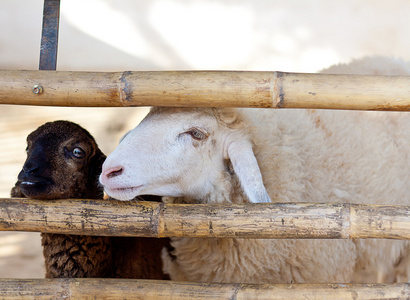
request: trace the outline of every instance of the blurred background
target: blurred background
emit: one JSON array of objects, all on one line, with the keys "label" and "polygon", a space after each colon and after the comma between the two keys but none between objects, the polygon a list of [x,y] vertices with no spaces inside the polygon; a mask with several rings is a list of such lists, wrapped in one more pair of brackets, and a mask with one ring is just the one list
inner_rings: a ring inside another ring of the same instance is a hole
[{"label": "blurred background", "polygon": [[[57,70],[89,71],[196,70],[235,70],[313,72],[337,63],[346,63],[353,59],[371,55],[382,55],[410,60],[410,2],[405,0],[348,0],[342,1],[326,0],[153,0],[61,0],[59,43]],[[18,106],[0,105],[0,197],[7,198],[25,159],[25,137],[44,122],[60,119],[71,120],[85,127],[93,134],[103,151],[108,154],[115,148],[121,135],[138,124],[149,108],[81,108]],[[0,5],[0,69],[38,70],[43,7],[43,0],[1,0]],[[11,232],[0,232],[0,277],[23,278],[44,278],[44,272],[39,233]]]}]

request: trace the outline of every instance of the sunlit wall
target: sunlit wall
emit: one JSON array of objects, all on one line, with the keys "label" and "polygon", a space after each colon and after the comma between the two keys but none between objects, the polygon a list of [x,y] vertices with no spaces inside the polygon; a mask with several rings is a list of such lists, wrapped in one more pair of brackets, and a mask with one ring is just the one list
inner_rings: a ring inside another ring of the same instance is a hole
[{"label": "sunlit wall", "polygon": [[[348,61],[352,58],[376,54],[393,56],[409,59],[410,37],[410,2],[403,0],[388,1],[378,0],[354,0],[340,1],[318,0],[307,1],[299,0],[234,0],[209,0],[205,1],[173,0],[62,0],[59,59],[58,68],[62,70],[123,70],[208,69],[275,70],[313,72],[335,63]],[[42,0],[1,0],[0,5],[0,23],[3,29],[0,33],[0,68],[37,68],[41,26]]]}]

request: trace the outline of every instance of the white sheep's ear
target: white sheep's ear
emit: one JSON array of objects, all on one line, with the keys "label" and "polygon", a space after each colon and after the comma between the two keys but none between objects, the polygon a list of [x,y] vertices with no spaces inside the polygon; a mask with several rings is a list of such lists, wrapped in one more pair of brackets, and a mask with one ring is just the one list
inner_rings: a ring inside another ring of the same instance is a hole
[{"label": "white sheep's ear", "polygon": [[242,187],[243,188],[251,203],[259,203],[272,202],[264,186],[261,173],[255,156],[253,152],[251,142],[247,140],[240,140],[238,141],[232,141],[227,148],[227,153],[235,172],[238,177]]}]

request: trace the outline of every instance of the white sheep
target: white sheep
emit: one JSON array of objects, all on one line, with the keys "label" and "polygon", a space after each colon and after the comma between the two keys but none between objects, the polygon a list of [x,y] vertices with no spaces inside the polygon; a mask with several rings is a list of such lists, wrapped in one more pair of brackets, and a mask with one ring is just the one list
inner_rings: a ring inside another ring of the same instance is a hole
[{"label": "white sheep", "polygon": [[[409,205],[410,183],[410,115],[406,113],[310,110],[227,109],[205,108],[153,108],[144,120],[129,133],[104,163],[100,181],[109,195],[119,200],[129,200],[139,195],[150,194],[173,197],[164,199],[177,203],[227,203],[274,202],[341,202]],[[377,240],[310,240],[194,238],[172,238],[172,245],[175,249],[171,254],[163,250],[164,271],[174,280],[205,282],[290,283],[363,282],[395,282],[408,280],[410,245],[408,241]],[[361,61],[355,61],[350,67],[350,73],[354,73]],[[377,69],[377,57],[369,73],[384,72]]]}]

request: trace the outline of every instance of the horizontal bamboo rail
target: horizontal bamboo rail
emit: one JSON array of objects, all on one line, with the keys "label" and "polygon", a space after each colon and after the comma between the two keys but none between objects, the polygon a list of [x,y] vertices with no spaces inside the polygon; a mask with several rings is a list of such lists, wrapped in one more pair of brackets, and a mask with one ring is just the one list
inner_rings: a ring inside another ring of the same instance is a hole
[{"label": "horizontal bamboo rail", "polygon": [[273,108],[315,108],[365,110],[389,110],[410,111],[410,77],[388,76],[311,74],[276,72],[224,71],[159,71],[121,72],[82,72],[60,71],[22,71],[0,70],[0,104],[68,106],[173,106],[200,107],[250,107]]},{"label": "horizontal bamboo rail", "polygon": [[207,204],[168,204],[153,202],[123,202],[119,201],[75,199],[50,201],[14,198],[1,198],[0,203],[0,231],[32,231],[84,235],[118,236],[169,237],[217,237],[240,238],[322,238],[343,239],[368,238],[410,239],[410,206],[388,206],[349,204],[290,203],[250,204],[233,204],[229,205]]},{"label": "horizontal bamboo rail", "polygon": [[229,284],[207,283],[195,283],[148,280],[106,279],[80,279],[0,279],[0,298],[5,299],[84,299],[162,299],[166,300],[189,299],[231,299],[235,300],[244,299],[347,299],[408,299],[410,295],[410,288],[409,283],[388,284]]}]

